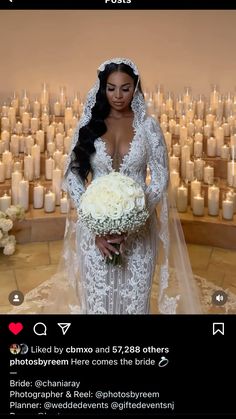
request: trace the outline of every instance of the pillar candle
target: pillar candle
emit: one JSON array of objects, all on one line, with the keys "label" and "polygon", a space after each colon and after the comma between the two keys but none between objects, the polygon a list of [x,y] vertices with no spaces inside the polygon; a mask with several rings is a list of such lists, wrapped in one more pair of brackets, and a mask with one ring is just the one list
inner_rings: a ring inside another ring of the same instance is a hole
[{"label": "pillar candle", "polygon": [[35,100],[33,103],[33,113],[34,117],[35,117],[39,118],[40,116],[41,106],[40,102],[36,99]]},{"label": "pillar candle", "polygon": [[10,179],[11,178],[12,168],[12,153],[9,151],[7,150],[3,152],[2,157],[2,161],[5,165],[5,177],[6,179]]},{"label": "pillar candle", "polygon": [[207,124],[205,126],[204,124],[203,132],[204,130],[204,134],[206,137],[210,137],[212,133],[212,129],[211,125]]},{"label": "pillar candle", "polygon": [[64,136],[63,134],[59,132],[59,133],[56,134],[55,140],[55,144],[57,149],[61,149],[63,146],[64,140]]},{"label": "pillar candle", "polygon": [[170,171],[173,170],[179,171],[180,161],[179,157],[174,156],[170,156],[169,159],[169,167]]},{"label": "pillar candle", "polygon": [[15,131],[17,135],[21,135],[23,133],[23,129],[22,124],[19,120],[16,124],[15,129]]},{"label": "pillar candle", "polygon": [[71,138],[70,136],[66,136],[65,138],[64,136],[63,146],[64,144],[64,151],[65,153],[69,154],[70,147],[71,143]]},{"label": "pillar candle", "polygon": [[220,191],[218,186],[214,185],[208,187],[208,214],[214,216],[218,215],[219,211],[219,201]]},{"label": "pillar candle", "polygon": [[45,148],[45,144],[44,131],[42,130],[37,130],[36,135],[36,144],[39,145],[40,149],[41,154],[43,151],[44,153]]},{"label": "pillar candle", "polygon": [[163,132],[164,134],[167,130],[167,126],[168,126],[166,122],[161,122],[160,125],[161,129]]},{"label": "pillar candle", "polygon": [[224,199],[222,203],[222,214],[223,218],[227,220],[231,220],[233,219],[234,205],[233,201],[228,199]]},{"label": "pillar candle", "polygon": [[58,132],[64,135],[64,124],[61,122],[60,121],[57,125],[57,134]]},{"label": "pillar candle", "polygon": [[180,157],[181,153],[181,147],[179,143],[177,143],[172,146],[173,150],[173,155],[177,157]]},{"label": "pillar candle", "polygon": [[222,144],[221,151],[220,155],[222,159],[226,159],[228,160],[230,153],[230,149],[225,143],[223,146]]},{"label": "pillar candle", "polygon": [[54,142],[50,142],[48,143],[47,144],[47,150],[49,154],[50,155],[54,155],[52,154],[56,151],[55,150],[56,147]]},{"label": "pillar candle", "polygon": [[199,194],[198,194],[193,197],[193,214],[197,216],[203,216],[204,214],[204,197],[203,197]]},{"label": "pillar candle", "polygon": [[10,132],[6,130],[3,130],[1,133],[1,140],[4,141],[8,141],[9,143],[10,137]]},{"label": "pillar candle", "polygon": [[61,105],[59,101],[56,101],[54,104],[53,109],[54,107],[54,112],[55,116],[60,116],[61,114]]},{"label": "pillar candle", "polygon": [[181,126],[186,126],[187,122],[187,119],[185,114],[183,113],[182,113],[179,118],[179,123],[181,128]]},{"label": "pillar candle", "polygon": [[55,168],[55,163],[53,158],[51,157],[50,157],[45,160],[45,178],[48,180],[52,180],[53,172],[54,166]]},{"label": "pillar candle", "polygon": [[174,132],[175,136],[179,136],[180,134],[180,124],[176,123]]},{"label": "pillar candle", "polygon": [[35,116],[31,118],[30,123],[31,132],[34,134],[39,128],[39,121],[38,117]]},{"label": "pillar candle", "polygon": [[23,135],[19,135],[19,145],[20,153],[24,153],[26,148],[25,143],[25,137]]},{"label": "pillar candle", "polygon": [[196,179],[192,181],[191,182],[191,208],[193,208],[193,200],[194,196],[197,196],[195,195],[200,194],[201,190],[201,182]]},{"label": "pillar candle", "polygon": [[181,176],[184,180],[186,176],[186,162],[190,160],[190,147],[187,145],[185,145],[181,147]]},{"label": "pillar candle", "polygon": [[9,118],[7,117],[2,117],[1,120],[1,128],[2,130],[6,130],[9,131],[10,125]]},{"label": "pillar candle", "polygon": [[194,142],[192,137],[188,137],[185,143],[185,144],[189,146],[190,150],[190,154],[191,156],[193,155],[194,147]]},{"label": "pillar candle", "polygon": [[186,174],[185,178],[186,180],[191,181],[194,179],[194,162],[193,162],[190,160],[189,159],[186,163]]},{"label": "pillar candle", "polygon": [[40,146],[38,144],[34,144],[31,149],[31,154],[33,158],[34,173],[34,177],[37,179],[40,178]]},{"label": "pillar candle", "polygon": [[233,189],[230,189],[230,191],[226,193],[226,198],[233,201],[234,205],[234,211],[232,212],[236,213],[236,191],[235,193]]},{"label": "pillar candle", "polygon": [[163,113],[160,118],[160,122],[168,122],[168,118],[167,114]]},{"label": "pillar candle", "polygon": [[55,204],[58,205],[60,205],[61,191],[61,187],[62,173],[61,169],[57,168],[53,169],[52,185],[52,189],[55,194],[55,198],[56,200]]},{"label": "pillar candle", "polygon": [[76,116],[75,114],[72,119],[71,128],[68,128],[74,130],[76,127],[78,123],[78,118]]},{"label": "pillar candle", "polygon": [[29,208],[29,184],[28,180],[25,180],[23,179],[19,181],[19,200],[18,198],[19,205],[21,205],[25,210],[26,212]]},{"label": "pillar candle", "polygon": [[42,185],[38,184],[34,186],[33,191],[33,206],[36,210],[37,209],[43,208],[44,202],[44,187]]},{"label": "pillar candle", "polygon": [[62,174],[63,174],[65,169],[65,165],[67,161],[68,157],[68,154],[63,154],[60,162],[60,169],[62,170]]},{"label": "pillar candle", "polygon": [[64,118],[65,122],[65,126],[67,126],[71,124],[73,115],[73,110],[71,106],[67,106],[65,109],[65,115],[64,113],[65,117]]},{"label": "pillar candle", "polygon": [[58,167],[56,166],[60,167],[61,157],[62,159],[62,153],[63,155],[62,151],[61,151],[57,149],[53,154],[53,158],[55,162],[55,167]]},{"label": "pillar candle", "polygon": [[3,163],[0,159],[0,183],[6,182],[5,181],[5,163]]},{"label": "pillar candle", "polygon": [[181,143],[182,147],[187,139],[188,132],[187,131],[187,127],[183,125],[184,126],[180,126],[180,145]]},{"label": "pillar candle", "polygon": [[22,169],[22,165],[21,161],[17,160],[18,161],[14,161],[13,166],[13,171],[21,171]]},{"label": "pillar candle", "polygon": [[31,150],[34,144],[34,138],[30,135],[29,135],[25,137],[25,153],[27,154],[31,154]]},{"label": "pillar candle", "polygon": [[74,133],[74,129],[70,128],[68,129],[67,130],[67,136],[72,137]]},{"label": "pillar candle", "polygon": [[215,157],[216,155],[216,139],[213,137],[211,137],[207,139],[207,155],[210,157]]},{"label": "pillar candle", "polygon": [[24,157],[24,178],[28,180],[28,181],[32,181],[34,177],[34,169],[33,162],[33,158],[30,154],[25,156]]},{"label": "pillar candle", "polygon": [[197,132],[194,137],[194,139],[197,143],[197,140],[199,142],[203,142],[203,134],[201,132]]},{"label": "pillar candle", "polygon": [[205,163],[203,159],[199,158],[198,158],[194,160],[194,175],[197,179],[198,180],[203,180],[204,172],[204,167]]},{"label": "pillar candle", "polygon": [[177,170],[172,170],[170,173],[170,179],[171,185],[175,200],[176,200],[177,196],[177,189],[179,185],[180,179],[179,172],[175,171]]},{"label": "pillar candle", "polygon": [[47,128],[50,122],[49,120],[49,116],[48,114],[44,112],[41,117],[41,126],[43,131],[46,132],[47,130]]},{"label": "pillar candle", "polygon": [[170,151],[171,147],[172,135],[171,133],[167,131],[164,135],[167,148],[168,151]]},{"label": "pillar candle", "polygon": [[195,129],[198,133],[199,132],[202,130],[203,126],[203,120],[198,118],[199,119],[195,119],[194,121]]},{"label": "pillar candle", "polygon": [[229,186],[233,186],[234,181],[234,177],[236,174],[236,162],[232,160],[227,163],[227,181]]},{"label": "pillar candle", "polygon": [[170,119],[169,122],[169,132],[172,134],[174,134],[175,130],[176,123],[175,119]]},{"label": "pillar candle", "polygon": [[204,183],[211,185],[213,184],[214,176],[214,167],[208,165],[204,167]]},{"label": "pillar candle", "polygon": [[226,123],[226,122],[222,124],[222,126],[224,130],[224,136],[228,137],[230,134],[230,127],[229,123]]},{"label": "pillar candle", "polygon": [[44,200],[44,208],[45,212],[54,212],[55,210],[55,193],[51,191],[49,191],[45,193]]},{"label": "pillar candle", "polygon": [[183,185],[182,185],[178,187],[177,192],[177,210],[180,212],[185,212],[187,211],[188,195],[188,188]]},{"label": "pillar candle", "polygon": [[69,209],[69,201],[67,197],[68,196],[63,196],[62,198],[61,196],[60,203],[60,212],[63,213],[68,213]]},{"label": "pillar candle", "polygon": [[10,151],[11,151],[13,156],[18,156],[20,151],[20,147],[19,136],[15,134],[14,133],[11,137],[10,146]]},{"label": "pillar candle", "polygon": [[187,133],[189,137],[190,135],[190,137],[194,135],[195,127],[193,122],[188,122],[187,127]]},{"label": "pillar candle", "polygon": [[12,204],[15,205],[19,204],[19,183],[22,179],[22,173],[18,171],[16,171],[12,173],[11,185],[12,195]]},{"label": "pillar candle", "polygon": [[6,145],[5,141],[0,140],[0,156],[6,149]]},{"label": "pillar candle", "polygon": [[52,142],[54,141],[55,131],[55,126],[51,124],[47,126],[46,136],[47,140],[47,144],[48,142]]},{"label": "pillar candle", "polygon": [[23,130],[27,130],[25,131],[29,130],[30,124],[30,116],[29,112],[26,112],[26,111],[22,113],[22,122]]},{"label": "pillar candle", "polygon": [[9,207],[10,207],[11,203],[11,196],[6,193],[1,197],[0,198],[0,211],[4,212],[4,214]]},{"label": "pillar candle", "polygon": [[203,143],[198,141],[195,141],[194,144],[194,156],[197,157],[201,157],[202,155],[203,147]]}]

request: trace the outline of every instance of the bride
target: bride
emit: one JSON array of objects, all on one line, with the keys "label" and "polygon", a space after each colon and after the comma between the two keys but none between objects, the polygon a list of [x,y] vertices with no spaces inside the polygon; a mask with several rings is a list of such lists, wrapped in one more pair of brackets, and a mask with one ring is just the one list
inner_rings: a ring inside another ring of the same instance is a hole
[{"label": "bride", "polygon": [[[114,58],[103,63],[98,69],[97,81],[88,94],[82,115],[74,134],[63,180],[63,189],[67,191],[74,203],[76,209],[79,205],[81,196],[85,190],[90,176],[90,180],[114,171],[130,177],[142,186],[145,193],[149,217],[144,227],[136,233],[99,237],[92,234],[79,218],[70,215],[67,219],[63,252],[58,272],[48,281],[26,295],[24,304],[17,311],[23,312],[104,314],[149,314],[150,295],[153,281],[157,281],[159,290],[157,302],[158,312],[167,314],[186,313],[202,313],[201,305],[196,284],[191,268],[180,222],[174,204],[169,183],[168,156],[164,138],[158,122],[147,114],[144,97],[142,92],[138,68],[131,60],[124,58]],[[117,252],[117,242],[124,262],[121,267],[105,263],[104,257],[112,257],[113,252]],[[149,168],[151,177],[150,183],[146,184],[147,172]]]}]

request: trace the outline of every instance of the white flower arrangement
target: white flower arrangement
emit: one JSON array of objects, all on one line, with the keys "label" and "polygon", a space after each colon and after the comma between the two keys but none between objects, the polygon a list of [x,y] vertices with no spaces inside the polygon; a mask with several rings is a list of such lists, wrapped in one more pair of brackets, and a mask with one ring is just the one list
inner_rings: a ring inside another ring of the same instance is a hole
[{"label": "white flower arrangement", "polygon": [[[78,210],[78,214],[89,229],[96,235],[117,234],[128,233],[136,231],[145,223],[149,215],[146,205],[144,192],[140,185],[136,183],[133,179],[114,171],[109,174],[95,179],[87,188],[82,196]],[[111,263],[116,264],[113,259],[117,259],[115,254]]]},{"label": "white flower arrangement", "polygon": [[10,230],[11,230],[13,226],[13,222],[16,220],[23,220],[25,215],[25,211],[23,207],[19,205],[13,206],[15,205],[11,205],[5,212],[0,211],[0,245],[3,249],[3,254],[6,255],[11,255],[15,252],[16,240],[14,235],[10,235],[8,234]]}]

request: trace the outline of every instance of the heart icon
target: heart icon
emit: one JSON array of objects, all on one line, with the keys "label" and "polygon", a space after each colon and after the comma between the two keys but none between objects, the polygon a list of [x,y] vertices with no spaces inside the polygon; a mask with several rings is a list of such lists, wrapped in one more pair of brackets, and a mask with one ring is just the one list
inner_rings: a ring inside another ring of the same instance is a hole
[{"label": "heart icon", "polygon": [[11,332],[15,335],[19,334],[23,328],[23,325],[22,324],[18,322],[19,323],[13,323],[13,322],[9,324],[8,327]]}]

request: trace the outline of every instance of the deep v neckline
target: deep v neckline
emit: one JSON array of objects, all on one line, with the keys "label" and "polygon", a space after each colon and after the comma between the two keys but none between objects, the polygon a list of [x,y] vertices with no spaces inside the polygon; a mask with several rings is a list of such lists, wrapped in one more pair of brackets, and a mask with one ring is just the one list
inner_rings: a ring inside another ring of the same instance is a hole
[{"label": "deep v neckline", "polygon": [[119,169],[117,170],[114,169],[113,166],[114,159],[113,158],[107,151],[106,142],[106,140],[100,137],[99,136],[97,140],[100,140],[103,146],[103,150],[105,155],[110,162],[112,170],[116,171],[120,173],[122,170],[127,160],[129,159],[133,145],[136,139],[136,135],[137,133],[135,130],[134,133],[132,140],[129,143],[129,148],[126,154],[124,154],[124,155],[119,166]]}]

